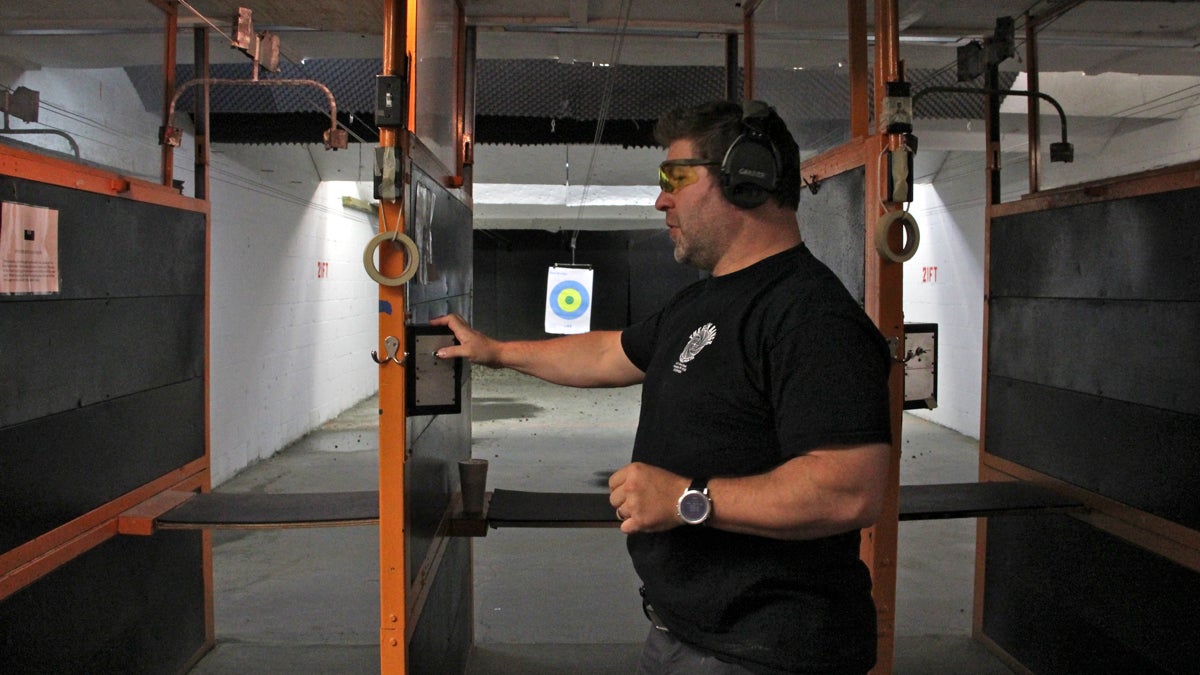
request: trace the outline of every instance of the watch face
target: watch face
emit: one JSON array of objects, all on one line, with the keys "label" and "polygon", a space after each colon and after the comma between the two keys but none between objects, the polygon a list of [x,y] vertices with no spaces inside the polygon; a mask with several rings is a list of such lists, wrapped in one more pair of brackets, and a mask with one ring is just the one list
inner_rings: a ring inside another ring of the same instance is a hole
[{"label": "watch face", "polygon": [[704,521],[707,517],[709,512],[710,504],[708,497],[697,491],[690,491],[683,495],[679,502],[679,511],[682,518],[685,522],[694,524]]}]

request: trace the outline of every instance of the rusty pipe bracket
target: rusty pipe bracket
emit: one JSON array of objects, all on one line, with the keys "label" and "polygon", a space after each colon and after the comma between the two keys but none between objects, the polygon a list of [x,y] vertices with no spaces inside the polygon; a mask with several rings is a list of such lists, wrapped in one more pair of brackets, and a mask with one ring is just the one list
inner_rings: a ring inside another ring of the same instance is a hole
[{"label": "rusty pipe bracket", "polygon": [[[222,78],[197,78],[184,83],[177,88],[169,105],[166,128],[173,129],[173,118],[177,102],[185,91],[193,86],[202,84],[228,86],[302,86],[315,87],[324,93],[329,103],[330,127],[324,134],[324,142],[327,149],[347,148],[347,136],[345,131],[338,129],[337,118],[337,105],[333,94],[327,86],[317,81],[304,79],[277,79],[261,80],[257,79],[245,80]],[[162,142],[167,142],[163,137]]]}]

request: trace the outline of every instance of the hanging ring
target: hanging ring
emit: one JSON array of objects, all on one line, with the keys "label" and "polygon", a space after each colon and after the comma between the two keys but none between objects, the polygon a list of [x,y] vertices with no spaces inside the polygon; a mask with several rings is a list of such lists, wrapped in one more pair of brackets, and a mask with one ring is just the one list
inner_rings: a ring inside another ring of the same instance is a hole
[{"label": "hanging ring", "polygon": [[[914,217],[906,211],[894,211],[886,214],[878,220],[875,241],[876,248],[882,256],[893,262],[900,263],[906,262],[914,256],[919,245],[920,237],[919,229]],[[893,251],[888,243],[889,233],[897,222],[901,224],[904,230],[905,243],[900,251]]]},{"label": "hanging ring", "polygon": [[[418,250],[414,241],[401,231],[385,231],[380,232],[369,241],[364,251],[363,258],[364,267],[368,275],[379,284],[386,286],[398,286],[407,283],[415,274],[417,270]],[[374,252],[384,241],[390,241],[403,245],[406,253],[406,265],[402,273],[395,277],[388,277],[382,274],[374,264]]]}]

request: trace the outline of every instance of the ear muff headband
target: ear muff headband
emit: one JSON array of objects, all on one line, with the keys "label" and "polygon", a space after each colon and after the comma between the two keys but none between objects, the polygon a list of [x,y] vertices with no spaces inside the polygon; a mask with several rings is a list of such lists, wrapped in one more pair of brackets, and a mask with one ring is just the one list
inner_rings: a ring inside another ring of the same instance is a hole
[{"label": "ear muff headband", "polygon": [[760,101],[750,101],[745,104],[742,120],[744,131],[731,144],[723,159],[720,171],[721,185],[726,199],[739,208],[750,209],[765,203],[769,196],[777,191],[781,166],[778,151],[763,129],[766,119],[775,113],[770,107]]}]

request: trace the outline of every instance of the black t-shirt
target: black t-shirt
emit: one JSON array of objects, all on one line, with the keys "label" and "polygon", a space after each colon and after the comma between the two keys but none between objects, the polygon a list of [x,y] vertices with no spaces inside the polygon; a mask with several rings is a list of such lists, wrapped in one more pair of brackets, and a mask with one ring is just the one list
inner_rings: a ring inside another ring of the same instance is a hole
[{"label": "black t-shirt", "polygon": [[[703,280],[684,289],[659,313],[623,331],[622,345],[631,362],[645,372],[640,419],[632,458],[691,478],[761,474],[796,456],[825,445],[890,442],[887,381],[891,358],[883,337],[833,273],[802,244],[735,273]],[[682,640],[757,670],[826,673],[864,671],[874,663],[876,636],[869,572],[859,558],[858,531],[815,540],[785,541],[726,532],[712,528],[682,526],[663,533],[630,535],[627,544],[648,598],[672,632]]]}]

